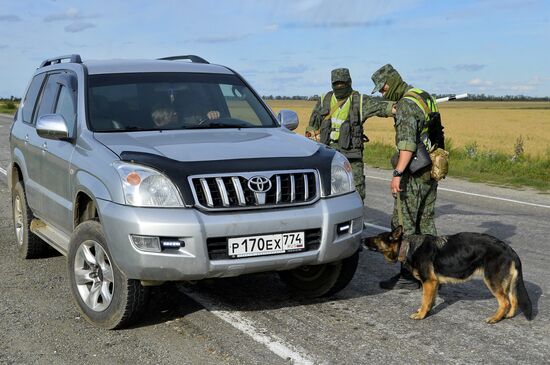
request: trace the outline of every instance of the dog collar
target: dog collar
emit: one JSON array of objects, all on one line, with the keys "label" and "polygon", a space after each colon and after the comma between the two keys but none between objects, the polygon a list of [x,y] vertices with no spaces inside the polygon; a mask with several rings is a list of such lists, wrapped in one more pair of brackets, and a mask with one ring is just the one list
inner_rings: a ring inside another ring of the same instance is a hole
[{"label": "dog collar", "polygon": [[398,257],[398,261],[403,262],[405,262],[407,258],[408,253],[410,248],[410,241],[405,239],[404,238],[401,242],[399,249]]}]

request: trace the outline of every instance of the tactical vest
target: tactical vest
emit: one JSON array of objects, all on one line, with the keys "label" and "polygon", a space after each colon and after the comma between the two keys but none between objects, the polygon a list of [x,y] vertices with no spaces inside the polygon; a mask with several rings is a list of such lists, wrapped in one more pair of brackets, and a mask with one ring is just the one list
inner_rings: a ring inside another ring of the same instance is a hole
[{"label": "tactical vest", "polygon": [[322,114],[326,116],[321,123],[320,130],[320,142],[324,144],[329,145],[337,149],[349,158],[362,158],[363,146],[362,105],[362,97],[360,93],[356,91],[352,91],[352,93],[340,108],[337,108],[329,117],[330,110],[335,108],[339,102],[331,91],[321,97],[321,108]]},{"label": "tactical vest", "polygon": [[419,129],[419,135],[420,139],[425,145],[429,153],[430,152],[438,147],[444,149],[444,141],[443,128],[437,104],[434,98],[427,92],[417,88],[412,88],[405,93],[404,98],[411,100],[423,111],[424,116],[424,120]]}]

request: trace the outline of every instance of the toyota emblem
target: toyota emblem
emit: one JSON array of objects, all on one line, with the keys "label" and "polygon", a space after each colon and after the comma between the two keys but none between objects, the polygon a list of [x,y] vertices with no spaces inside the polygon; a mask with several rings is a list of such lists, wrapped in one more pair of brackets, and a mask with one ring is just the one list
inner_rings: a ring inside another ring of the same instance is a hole
[{"label": "toyota emblem", "polygon": [[267,177],[263,176],[252,176],[248,181],[248,186],[250,190],[256,193],[264,193],[270,190],[272,185],[270,180]]}]

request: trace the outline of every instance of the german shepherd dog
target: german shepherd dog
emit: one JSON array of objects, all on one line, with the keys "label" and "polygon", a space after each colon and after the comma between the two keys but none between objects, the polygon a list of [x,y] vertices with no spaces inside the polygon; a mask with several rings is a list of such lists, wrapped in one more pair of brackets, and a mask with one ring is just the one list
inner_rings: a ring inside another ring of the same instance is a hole
[{"label": "german shepherd dog", "polygon": [[457,283],[467,281],[477,275],[483,277],[485,283],[498,302],[498,309],[493,316],[487,318],[486,322],[491,324],[496,323],[505,318],[512,318],[516,313],[518,305],[528,320],[532,320],[532,305],[524,284],[520,259],[514,250],[505,243],[494,237],[486,234],[465,232],[447,236],[416,235],[404,236],[401,225],[391,232],[382,233],[376,236],[363,239],[363,243],[367,248],[375,250],[383,254],[387,261],[393,263],[400,261],[410,270],[414,277],[421,281],[423,290],[422,302],[418,311],[409,317],[418,320],[424,319],[434,304],[439,283]]}]

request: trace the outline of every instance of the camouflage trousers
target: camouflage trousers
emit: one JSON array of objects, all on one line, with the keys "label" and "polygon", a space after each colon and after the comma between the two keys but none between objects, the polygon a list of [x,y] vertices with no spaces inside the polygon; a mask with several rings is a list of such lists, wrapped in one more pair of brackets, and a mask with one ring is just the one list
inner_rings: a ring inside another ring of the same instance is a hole
[{"label": "camouflage trousers", "polygon": [[[400,188],[403,190],[400,192],[401,202],[401,208],[403,219],[404,235],[419,234],[426,234],[437,235],[434,217],[438,182],[429,178],[429,171],[419,176],[408,174],[404,174],[401,179]],[[394,208],[391,225],[394,230],[399,224],[397,199],[395,199]]]},{"label": "camouflage trousers", "polygon": [[362,159],[350,159],[349,161],[351,165],[354,182],[356,190],[359,194],[364,201],[365,195],[365,183],[364,168],[364,164]]}]

